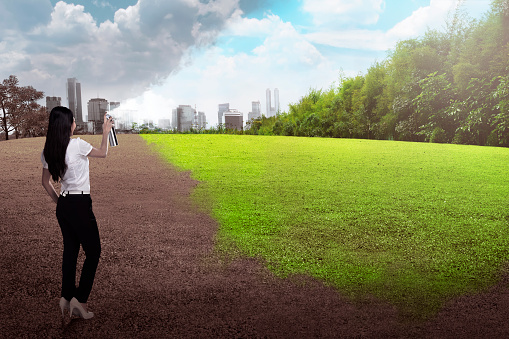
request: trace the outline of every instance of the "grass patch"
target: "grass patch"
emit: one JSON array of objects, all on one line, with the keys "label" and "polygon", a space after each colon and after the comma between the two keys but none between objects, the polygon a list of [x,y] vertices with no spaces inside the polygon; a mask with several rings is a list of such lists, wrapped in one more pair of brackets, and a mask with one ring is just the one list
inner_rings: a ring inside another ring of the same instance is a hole
[{"label": "grass patch", "polygon": [[197,199],[208,200],[213,214],[220,224],[218,238],[225,243],[233,242],[245,255],[262,258],[274,272],[284,277],[294,273],[307,274],[321,279],[354,298],[372,295],[388,300],[413,316],[426,316],[436,311],[448,298],[486,288],[498,279],[502,266],[509,260],[509,177],[506,170],[509,159],[509,149],[458,145],[362,140],[219,135],[143,135],[167,160],[184,170],[191,170],[194,178],[203,182],[194,193]]}]

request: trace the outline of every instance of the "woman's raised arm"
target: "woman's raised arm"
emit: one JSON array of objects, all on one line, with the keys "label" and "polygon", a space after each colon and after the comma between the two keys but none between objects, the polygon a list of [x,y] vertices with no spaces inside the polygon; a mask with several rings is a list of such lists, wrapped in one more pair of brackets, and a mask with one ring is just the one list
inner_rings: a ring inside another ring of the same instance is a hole
[{"label": "woman's raised arm", "polygon": [[107,156],[108,150],[108,136],[111,129],[113,125],[113,119],[111,116],[108,120],[105,113],[104,118],[103,127],[102,140],[100,148],[98,149],[94,147],[92,149],[87,156],[91,157],[104,158]]}]

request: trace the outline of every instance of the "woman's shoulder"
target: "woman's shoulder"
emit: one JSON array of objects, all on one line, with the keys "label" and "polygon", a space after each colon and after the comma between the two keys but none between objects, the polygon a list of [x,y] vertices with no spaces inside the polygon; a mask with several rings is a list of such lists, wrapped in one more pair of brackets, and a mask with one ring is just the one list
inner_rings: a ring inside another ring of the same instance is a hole
[{"label": "woman's shoulder", "polygon": [[93,148],[91,144],[84,140],[79,137],[75,137],[77,138],[71,138],[69,145],[71,147],[78,153],[81,155],[88,155],[88,154],[91,150]]},{"label": "woman's shoulder", "polygon": [[89,144],[88,142],[84,140],[79,137],[75,137],[70,139],[70,143],[77,144]]}]

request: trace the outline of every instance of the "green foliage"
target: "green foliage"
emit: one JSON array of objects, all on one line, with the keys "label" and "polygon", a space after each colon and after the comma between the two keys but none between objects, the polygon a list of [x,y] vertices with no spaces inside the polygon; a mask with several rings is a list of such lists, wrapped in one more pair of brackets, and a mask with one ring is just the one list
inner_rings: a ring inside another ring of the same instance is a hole
[{"label": "green foliage", "polygon": [[489,135],[490,145],[509,146],[506,97],[499,85],[507,78],[509,70],[509,7],[507,0],[493,0],[491,10],[479,21],[467,17],[459,6],[444,31],[429,30],[421,37],[398,42],[384,62],[376,62],[368,69],[366,74],[353,77],[341,77],[337,86],[333,86],[328,90],[312,89],[296,103],[289,105],[289,111],[270,119],[258,120],[255,134],[318,137],[381,139],[413,141],[430,141],[434,131],[444,130],[440,137],[444,142],[485,145]]},{"label": "green foliage", "polygon": [[260,258],[275,272],[283,277],[294,274],[312,275],[334,286],[355,299],[371,295],[391,301],[402,311],[417,316],[429,315],[452,297],[482,290],[496,282],[509,258],[509,180],[504,169],[509,161],[508,149],[458,145],[377,141],[368,140],[220,135],[145,135],[146,142],[154,144],[164,157],[183,170],[191,170],[193,177],[201,182],[193,194],[197,202],[208,205],[220,226],[217,237],[219,247],[231,248],[231,242],[245,255]]},{"label": "green foliage", "polygon": [[446,143],[448,140],[445,130],[439,127],[436,127],[431,134],[430,139],[429,141],[432,143]]}]

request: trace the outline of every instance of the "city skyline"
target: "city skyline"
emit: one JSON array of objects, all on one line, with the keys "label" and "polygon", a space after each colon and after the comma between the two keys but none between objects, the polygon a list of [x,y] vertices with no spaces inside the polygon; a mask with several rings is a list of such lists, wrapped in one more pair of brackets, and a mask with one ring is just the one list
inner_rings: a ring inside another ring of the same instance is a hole
[{"label": "city skyline", "polygon": [[[101,121],[100,114],[109,111],[113,114],[115,109],[119,109],[119,120],[124,126],[127,120],[129,125],[133,122],[142,123],[142,121],[148,121],[141,116],[125,119],[123,113],[124,109],[120,102],[112,101],[100,97],[91,98],[86,102],[87,108],[86,110],[87,114],[86,119],[83,113],[81,102],[81,83],[75,78],[67,78],[66,87],[68,106],[74,113],[77,122],[82,123]],[[233,111],[242,115],[242,121],[245,123],[253,118],[264,116],[268,117],[276,115],[280,111],[279,100],[279,88],[274,88],[274,106],[272,106],[271,95],[271,90],[267,87],[266,92],[265,112],[261,110],[261,106],[260,101],[252,101],[252,111],[248,112],[242,112],[236,109],[230,109],[229,103],[223,104],[218,104],[218,121],[216,125],[212,126],[208,121],[206,112],[195,110],[196,125],[200,128],[208,128],[216,126],[220,123],[225,124],[225,122],[222,118],[224,112]],[[168,129],[166,120],[170,121],[170,128],[179,128],[171,122],[177,119],[177,109],[173,109],[168,115],[162,114],[157,121],[163,122],[164,127],[158,126],[160,128]],[[61,104],[61,98],[46,96],[46,107],[50,110],[54,107]],[[191,107],[191,105],[179,105],[179,107]]]},{"label": "city skyline", "polygon": [[408,1],[384,0],[336,1],[324,0],[205,1],[109,0],[94,1],[82,0],[26,0],[2,2],[3,19],[0,24],[0,74],[3,79],[15,74],[23,85],[30,85],[49,96],[66,98],[65,80],[73,76],[81,82],[83,103],[96,96],[120,101],[125,110],[140,112],[140,119],[150,118],[155,121],[168,115],[168,109],[186,103],[205,113],[211,127],[217,123],[217,104],[226,102],[246,115],[251,109],[251,102],[259,100],[265,108],[265,88],[278,88],[283,91],[280,102],[280,111],[287,111],[289,103],[295,103],[311,89],[327,89],[342,76],[353,76],[364,72],[377,61],[382,61],[398,41],[422,36],[428,28],[443,30],[458,3],[466,14],[479,18],[490,8],[491,0],[414,0]]}]

